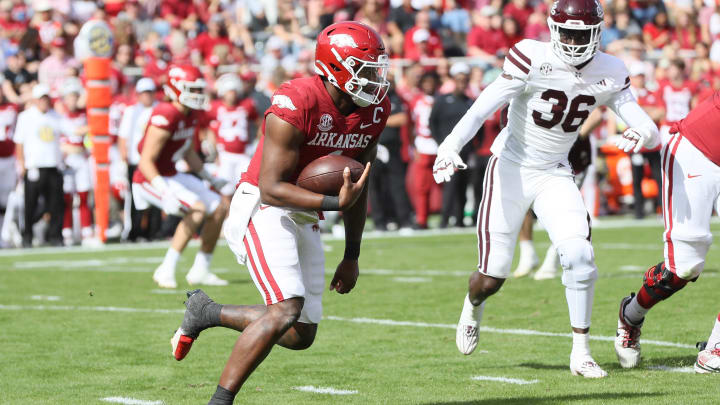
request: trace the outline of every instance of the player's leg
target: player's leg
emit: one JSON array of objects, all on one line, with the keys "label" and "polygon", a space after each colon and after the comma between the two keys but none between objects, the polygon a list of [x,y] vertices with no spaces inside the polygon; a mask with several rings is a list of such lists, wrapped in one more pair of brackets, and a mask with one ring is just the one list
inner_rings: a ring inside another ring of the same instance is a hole
[{"label": "player's leg", "polygon": [[93,237],[92,218],[92,213],[89,204],[89,193],[91,189],[91,179],[90,166],[87,159],[83,156],[79,155],[75,164],[75,184],[79,199],[79,208],[81,231],[82,238],[87,239]]},{"label": "player's leg", "polygon": [[434,155],[429,155],[417,154],[416,160],[413,165],[414,203],[415,203],[416,221],[419,228],[426,229],[429,212],[430,196],[432,185],[434,181],[432,175],[432,166],[434,159]]},{"label": "player's leg", "polygon": [[73,201],[75,192],[74,169],[71,167],[66,167],[63,173],[63,196],[65,205],[64,207],[63,226],[62,233],[65,245],[69,246],[74,243],[74,234]]},{"label": "player's leg", "polygon": [[[227,206],[218,194],[208,188],[201,180],[194,176],[182,173],[178,173],[169,183],[170,187],[177,186],[177,195],[182,196],[184,192],[188,194],[187,199],[197,198],[205,208],[204,217],[205,221],[201,232],[201,246],[197,253],[193,264],[186,277],[189,284],[223,286],[229,283],[225,280],[221,279],[210,271],[210,264],[213,254],[224,220],[227,215]],[[197,230],[197,226],[193,231]]]},{"label": "player's leg", "polygon": [[597,274],[591,240],[590,218],[587,212],[580,193],[569,171],[566,173],[559,170],[548,174],[537,194],[533,207],[538,219],[546,228],[553,244],[559,253],[561,265],[563,269],[562,281],[566,288],[566,298],[569,311],[570,323],[573,333],[573,343],[570,359],[570,370],[575,375],[581,375],[587,378],[601,378],[608,374],[595,363],[590,353],[589,344],[589,332],[594,294],[594,286]]},{"label": "player's leg", "polygon": [[559,257],[556,249],[554,245],[550,245],[547,251],[542,264],[538,269],[533,276],[533,280],[542,280],[551,279],[556,277],[559,263]]},{"label": "player's leg", "polygon": [[483,197],[479,208],[477,225],[478,239],[478,270],[470,276],[468,294],[465,298],[456,333],[456,343],[459,350],[466,355],[472,353],[477,345],[479,325],[482,317],[485,299],[498,291],[509,274],[517,236],[529,204],[524,196],[521,167],[493,156],[490,160],[484,182]]},{"label": "player's leg", "polygon": [[[665,248],[664,261],[650,267],[644,275],[643,285],[637,292],[621,300],[618,324],[618,337],[615,342],[616,353],[622,367],[634,367],[640,362],[640,331],[646,314],[657,303],[668,298],[699,276],[704,267],[705,258],[712,240],[710,229],[710,217],[720,189],[720,169],[707,159],[689,142],[678,134],[672,137],[662,150],[663,176],[663,214],[665,225],[663,236]],[[701,172],[700,176],[693,175]]]},{"label": "player's leg", "polygon": [[694,368],[696,372],[704,374],[709,373],[720,373],[720,314],[717,315],[711,334],[704,349],[698,353],[697,359]]},{"label": "player's leg", "polygon": [[539,262],[538,256],[534,248],[532,236],[533,231],[534,215],[531,210],[528,210],[520,230],[518,237],[518,245],[520,252],[518,265],[513,273],[513,277],[518,278],[526,276],[534,269],[538,266]]}]

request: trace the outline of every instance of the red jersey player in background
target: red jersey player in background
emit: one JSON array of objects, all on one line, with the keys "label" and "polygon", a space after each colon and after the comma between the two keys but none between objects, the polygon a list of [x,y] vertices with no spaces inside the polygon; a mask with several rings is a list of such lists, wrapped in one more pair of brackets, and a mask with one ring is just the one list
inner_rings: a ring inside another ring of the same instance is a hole
[{"label": "red jersey player in background", "polygon": [[685,71],[685,63],[679,59],[670,61],[670,65],[667,69],[667,79],[660,81],[658,90],[656,91],[659,104],[665,108],[665,118],[660,128],[660,132],[663,144],[665,144],[669,135],[669,131],[672,126],[680,120],[686,117],[693,105],[693,100],[698,91],[695,83],[687,79]]},{"label": "red jersey player in background", "polygon": [[221,99],[213,102],[209,114],[210,128],[215,136],[218,152],[218,176],[229,183],[220,191],[223,195],[232,196],[242,173],[247,169],[252,154],[248,153],[250,138],[249,130],[251,121],[255,121],[258,117],[254,102],[250,97],[243,98],[244,88],[242,81],[236,74],[229,73],[222,76],[216,81],[215,86],[218,95]]},{"label": "red jersey player in background", "polygon": [[18,112],[17,106],[6,101],[3,92],[0,91],[0,173],[4,173],[0,178],[0,211],[2,230],[0,237],[0,244],[6,244],[10,245],[14,243],[13,239],[17,240],[19,233],[18,229],[14,222],[16,217],[10,214],[6,225],[5,217],[6,213],[11,214],[18,207],[22,205],[22,201],[15,197],[15,189],[17,182],[17,172],[15,154],[15,145],[13,141],[13,134]]},{"label": "red jersey player in background", "polygon": [[[176,288],[175,269],[180,256],[192,236],[203,221],[201,244],[193,265],[185,278],[189,284],[216,285],[227,285],[227,281],[221,279],[209,271],[209,266],[227,209],[217,193],[207,188],[200,178],[210,182],[215,189],[221,189],[227,182],[210,176],[204,169],[202,161],[192,146],[194,135],[207,107],[208,97],[205,93],[205,82],[199,70],[195,66],[170,66],[168,73],[168,81],[164,86],[165,93],[173,101],[160,103],[153,109],[144,135],[138,146],[140,157],[138,167],[133,176],[133,195],[136,208],[141,211],[152,205],[161,208],[168,214],[182,216],[164,260],[154,273],[153,279],[162,288]],[[181,158],[185,160],[191,171],[197,174],[199,178],[187,173],[178,173],[175,165]]]},{"label": "red jersey player in background", "polygon": [[63,186],[65,205],[65,209],[62,233],[65,245],[71,245],[75,243],[73,232],[74,227],[73,214],[73,200],[77,194],[81,234],[83,242],[88,241],[93,236],[92,215],[89,204],[89,196],[92,185],[89,154],[85,146],[85,137],[89,130],[85,108],[81,104],[81,98],[83,91],[82,81],[74,77],[66,78],[60,89],[62,100],[56,110],[61,114],[66,135],[61,139],[65,166],[63,173]]},{"label": "red jersey player in background", "polygon": [[[367,189],[365,185],[371,161],[375,159],[377,142],[390,113],[390,102],[385,96],[390,85],[386,78],[389,61],[381,38],[371,27],[355,22],[342,22],[326,27],[318,37],[315,60],[317,76],[292,80],[282,85],[272,97],[272,105],[265,113],[264,136],[233,198],[225,231],[229,245],[241,263],[247,258],[251,276],[267,305],[241,306],[216,304],[201,290],[189,291],[184,321],[172,340],[174,356],[179,360],[185,356],[201,331],[210,327],[221,326],[242,332],[223,371],[218,387],[209,404],[230,404],[245,381],[276,344],[297,351],[312,346],[322,314],[322,294],[324,287],[324,256],[318,223],[319,211],[343,211],[346,240],[345,253],[330,284],[330,289],[342,294],[350,292],[357,282],[360,246],[367,210]],[[357,184],[351,182],[349,168],[344,171],[344,184],[336,197],[318,194],[294,185],[298,174],[309,163],[327,154],[341,154],[367,164]]]},{"label": "red jersey player in background", "polygon": [[[674,124],[670,131],[671,137],[661,150],[663,179],[663,213],[665,228],[663,235],[664,249],[664,261],[650,267],[645,273],[643,285],[638,292],[622,299],[620,306],[617,335],[615,342],[616,353],[622,367],[630,368],[638,365],[641,358],[639,338],[645,315],[653,306],[681,289],[690,281],[695,281],[703,271],[705,259],[713,239],[710,227],[710,220],[713,210],[720,212],[720,113],[720,91],[716,93],[693,109],[687,117]],[[698,354],[695,371],[699,373],[720,373],[720,314],[705,349]]]},{"label": "red jersey player in background", "polygon": [[433,180],[432,171],[433,164],[436,156],[438,144],[432,136],[429,124],[429,120],[434,102],[435,94],[439,85],[438,75],[434,72],[427,72],[422,75],[419,82],[420,92],[412,98],[409,104],[410,112],[413,123],[413,131],[415,151],[414,161],[412,167],[412,175],[413,181],[411,189],[412,199],[415,209],[417,226],[421,229],[427,229],[427,222],[430,209],[430,198],[432,190],[436,186]]}]

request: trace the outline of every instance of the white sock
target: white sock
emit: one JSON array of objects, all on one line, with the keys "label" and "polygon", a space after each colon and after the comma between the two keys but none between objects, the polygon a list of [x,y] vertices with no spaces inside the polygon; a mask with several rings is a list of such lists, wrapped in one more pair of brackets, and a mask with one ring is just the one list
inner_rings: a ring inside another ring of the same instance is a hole
[{"label": "white sock", "polygon": [[535,250],[534,248],[533,241],[531,240],[521,240],[520,242],[519,240],[520,253],[520,257],[522,258],[526,258],[530,259],[536,256]]},{"label": "white sock", "polygon": [[707,348],[720,348],[719,343],[720,345],[720,315],[719,313],[717,317],[713,328],[710,336],[708,340]]},{"label": "white sock", "polygon": [[210,263],[212,259],[213,253],[206,253],[199,250],[196,255],[194,261],[193,268],[198,268],[202,269],[209,270]]},{"label": "white sock", "polygon": [[170,247],[167,252],[164,258],[162,265],[166,267],[168,267],[174,270],[175,270],[176,267],[180,257],[181,253]]},{"label": "white sock", "polygon": [[573,344],[571,354],[571,356],[590,356],[589,339],[589,333],[580,333],[572,332],[573,340]]},{"label": "white sock", "polygon": [[576,289],[566,288],[566,298],[569,311],[570,323],[572,327],[582,329],[590,327],[591,322],[592,308],[594,296],[594,285],[584,289]]},{"label": "white sock", "polygon": [[479,306],[474,306],[469,299],[469,295],[466,295],[463,308],[462,315],[463,321],[476,321],[480,323],[484,309],[485,301],[483,301]]},{"label": "white sock", "polygon": [[558,255],[556,250],[552,244],[548,249],[542,265],[541,267],[547,270],[552,270],[558,268]]},{"label": "white sock", "polygon": [[635,326],[640,325],[643,321],[646,314],[649,310],[643,307],[638,303],[637,296],[635,296],[628,304],[625,308],[623,314],[626,321]]}]

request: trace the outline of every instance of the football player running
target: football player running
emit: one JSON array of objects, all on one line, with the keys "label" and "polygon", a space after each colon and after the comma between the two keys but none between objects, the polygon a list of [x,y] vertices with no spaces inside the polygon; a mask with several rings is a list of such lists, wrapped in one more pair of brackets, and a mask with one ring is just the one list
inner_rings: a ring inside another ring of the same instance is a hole
[{"label": "football player running", "polygon": [[[138,167],[133,176],[133,194],[135,207],[140,211],[154,205],[169,214],[184,217],[177,227],[170,246],[163,261],[153,274],[153,279],[161,288],[176,288],[175,271],[180,256],[190,239],[203,221],[201,244],[193,265],[185,278],[189,284],[212,285],[220,286],[227,285],[227,281],[219,278],[208,269],[227,209],[219,195],[205,186],[201,178],[209,182],[218,191],[227,183],[223,180],[213,177],[203,169],[202,161],[192,146],[194,135],[207,107],[208,97],[205,91],[205,82],[199,70],[192,66],[171,65],[168,72],[168,80],[163,89],[172,102],[162,102],[153,108],[145,133],[138,145],[140,156]],[[177,171],[176,164],[181,158],[185,160],[192,171],[200,177]]]},{"label": "football player running", "polygon": [[[627,368],[636,367],[641,359],[640,335],[645,316],[650,309],[659,302],[665,300],[684,287],[688,282],[697,280],[704,268],[705,260],[713,238],[710,228],[710,221],[713,210],[720,211],[720,103],[720,91],[716,93],[698,105],[683,119],[673,124],[669,131],[668,139],[663,138],[663,147],[661,151],[663,215],[665,228],[663,235],[664,249],[664,260],[648,269],[644,275],[643,284],[637,293],[621,299],[615,350],[621,366]],[[694,369],[698,373],[720,373],[720,316],[719,314],[705,349],[698,354]]]},{"label": "football player running", "polygon": [[591,240],[590,219],[575,181],[567,157],[580,128],[592,110],[605,104],[629,124],[629,128],[618,141],[625,150],[657,145],[658,128],[637,103],[629,89],[628,71],[618,58],[598,51],[603,21],[603,7],[595,0],[556,0],[552,6],[548,22],[551,33],[551,42],[522,40],[510,49],[505,59],[502,74],[486,88],[439,148],[433,174],[437,182],[447,182],[455,171],[467,168],[457,153],[477,132],[485,120],[509,101],[508,124],[492,145],[492,155],[484,181],[484,191],[478,215],[478,271],[472,274],[456,333],[457,348],[464,354],[470,354],[477,347],[479,326],[486,298],[497,292],[508,277],[518,232],[529,207],[545,226],[560,257],[573,337],[570,365],[571,374],[592,378],[606,377],[607,373],[592,359],[589,347],[589,331],[597,270]]},{"label": "football player running", "polygon": [[[189,292],[184,319],[171,342],[175,358],[182,361],[203,329],[219,326],[241,331],[209,405],[232,404],[237,393],[250,375],[276,344],[294,350],[304,350],[313,344],[322,314],[325,263],[318,223],[319,211],[342,211],[345,228],[345,253],[330,283],[330,289],[342,294],[351,292],[359,275],[358,260],[367,210],[367,180],[370,164],[376,157],[376,145],[390,113],[390,103],[386,96],[389,84],[386,78],[389,61],[381,38],[371,27],[355,22],[342,22],[326,27],[318,37],[315,60],[317,76],[292,80],[282,85],[273,95],[271,107],[265,112],[264,135],[233,197],[225,230],[228,243],[240,263],[248,262],[248,270],[266,305],[218,305],[200,290]],[[367,164],[357,183],[351,181],[349,168],[344,171],[344,183],[337,196],[324,196],[296,186],[295,181],[303,168],[316,159],[331,154],[341,154]]]}]

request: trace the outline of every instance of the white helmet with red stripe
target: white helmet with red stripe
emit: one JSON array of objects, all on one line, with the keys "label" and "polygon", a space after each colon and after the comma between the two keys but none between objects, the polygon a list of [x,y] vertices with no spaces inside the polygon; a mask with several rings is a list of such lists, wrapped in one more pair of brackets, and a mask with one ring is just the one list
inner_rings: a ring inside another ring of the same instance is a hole
[{"label": "white helmet with red stripe", "polygon": [[176,101],[185,106],[191,109],[198,110],[204,110],[208,109],[209,103],[209,98],[205,91],[206,87],[206,83],[200,71],[195,66],[179,65],[170,65],[168,73],[168,82],[163,85],[164,92],[171,100]]},{"label": "white helmet with red stripe", "polygon": [[243,93],[244,89],[243,83],[238,75],[233,73],[228,73],[219,77],[215,83],[215,88],[218,96],[222,97],[229,91],[235,91],[238,97]]}]

